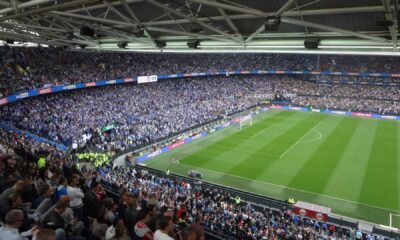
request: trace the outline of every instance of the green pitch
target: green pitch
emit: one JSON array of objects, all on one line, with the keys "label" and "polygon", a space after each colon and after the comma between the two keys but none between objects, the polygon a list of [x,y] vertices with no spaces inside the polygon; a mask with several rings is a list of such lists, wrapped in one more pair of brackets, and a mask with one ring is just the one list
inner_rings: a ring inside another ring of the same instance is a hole
[{"label": "green pitch", "polygon": [[[205,180],[232,187],[281,199],[292,196],[296,199],[331,207],[334,213],[382,224],[389,225],[390,213],[400,214],[400,123],[395,121],[367,119],[352,117],[291,111],[270,110],[255,117],[252,126],[245,126],[240,131],[238,127],[230,127],[145,162],[148,166],[162,170],[169,168],[174,173],[186,175],[189,169],[195,169],[203,173]],[[397,228],[400,221],[393,221]],[[179,160],[179,164],[173,163],[173,159]]]}]

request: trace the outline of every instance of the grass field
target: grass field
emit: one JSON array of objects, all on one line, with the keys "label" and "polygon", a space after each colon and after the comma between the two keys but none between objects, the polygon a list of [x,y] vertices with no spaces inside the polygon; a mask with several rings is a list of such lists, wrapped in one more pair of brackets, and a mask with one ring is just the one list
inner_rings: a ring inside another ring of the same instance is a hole
[{"label": "grass field", "polygon": [[[186,175],[189,169],[196,169],[203,173],[205,180],[281,199],[292,196],[297,200],[307,201],[331,207],[333,213],[361,219],[376,223],[389,225],[390,213],[400,214],[400,134],[400,123],[395,121],[367,119],[353,117],[291,111],[270,110],[255,117],[252,126],[246,126],[240,130],[236,127],[230,127],[145,162],[148,166],[162,170],[168,168],[175,173]],[[400,229],[400,222],[396,219],[393,224]],[[172,164],[172,158],[179,159],[179,164]]]}]

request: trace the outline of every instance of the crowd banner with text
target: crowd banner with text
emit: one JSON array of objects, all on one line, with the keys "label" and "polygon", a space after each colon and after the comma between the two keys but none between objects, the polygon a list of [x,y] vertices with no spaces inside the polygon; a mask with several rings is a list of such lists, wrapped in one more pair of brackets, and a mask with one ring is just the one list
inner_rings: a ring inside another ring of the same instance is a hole
[{"label": "crowd banner with text", "polygon": [[138,84],[143,83],[157,82],[158,78],[158,76],[156,75],[151,75],[147,76],[141,76],[137,77],[137,82]]}]

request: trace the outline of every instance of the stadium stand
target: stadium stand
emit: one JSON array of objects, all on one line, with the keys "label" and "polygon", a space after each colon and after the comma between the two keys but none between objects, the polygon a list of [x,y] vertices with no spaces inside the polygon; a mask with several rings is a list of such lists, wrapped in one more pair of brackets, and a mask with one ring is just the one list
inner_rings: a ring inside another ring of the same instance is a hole
[{"label": "stadium stand", "polygon": [[[0,134],[0,220],[5,224],[0,229],[0,240],[5,239],[11,234],[20,239],[54,233],[57,239],[154,239],[162,232],[178,239],[214,239],[361,239],[386,239],[399,237],[396,233],[379,230],[373,233],[360,232],[355,223],[332,219],[329,224],[293,215],[292,208],[283,202],[206,183],[199,184],[191,179],[166,176],[162,173],[138,167],[116,168],[108,161],[109,155],[90,153],[71,155],[48,144],[1,129]],[[273,100],[276,93],[282,94],[290,105],[349,110],[383,114],[400,115],[400,94],[398,85],[386,86],[328,83],[320,81],[357,81],[356,77],[258,76],[226,76],[186,79],[175,79],[147,85],[128,84],[79,90],[27,99],[0,107],[0,123],[70,146],[84,142],[90,150],[111,153],[150,143],[224,117]],[[190,55],[159,55],[108,53],[68,52],[53,48],[17,48],[1,47],[2,63],[0,67],[0,91],[3,96],[16,92],[34,88],[158,73],[180,73],[224,70],[287,69],[399,73],[399,67],[394,59],[387,57],[330,56],[288,55],[226,55],[218,54],[198,56]],[[95,168],[87,168],[81,161],[96,155]],[[372,83],[397,80],[376,77],[367,79]],[[236,206],[233,196],[241,195],[242,203]],[[39,158],[46,158],[44,166],[38,163]],[[121,62],[132,67],[121,67]]]},{"label": "stadium stand", "polygon": [[396,73],[400,72],[396,57],[370,56],[350,56],[318,55],[252,54],[205,54],[201,55],[189,54],[149,54],[109,53],[66,51],[60,48],[25,48],[4,46],[0,48],[1,63],[0,68],[0,94],[5,96],[28,89],[47,87],[53,85],[66,85],[74,83],[89,82],[155,74],[166,74],[187,73],[226,70],[224,71],[251,70],[293,70],[326,71]]},{"label": "stadium stand", "polygon": [[[361,234],[364,239],[387,239],[380,235],[363,233],[358,230],[343,225],[343,221],[338,225],[320,222],[294,215],[288,205],[282,202],[206,183],[200,183],[196,180],[173,175],[166,177],[163,173],[138,167],[122,168],[105,165],[93,171],[80,171],[69,162],[48,159],[44,168],[39,168],[36,162],[28,162],[22,156],[15,154],[14,156],[2,155],[0,163],[1,173],[4,177],[2,194],[0,195],[1,207],[1,220],[6,224],[0,230],[20,236],[37,235],[36,226],[40,226],[39,234],[46,229],[54,230],[58,239],[129,239],[129,235],[136,239],[152,239],[158,228],[157,222],[165,216],[174,222],[173,229],[168,233],[176,239],[186,239],[187,232],[193,231],[199,239],[352,239]],[[71,210],[72,199],[77,196],[62,190],[66,185],[66,181],[78,183],[70,186],[83,193],[83,213],[81,221],[77,219],[76,211]],[[42,201],[36,209],[32,209],[28,203],[37,202],[41,197]],[[239,195],[243,198],[240,205],[235,204],[233,196]],[[43,188],[52,190],[48,195],[39,195]],[[3,149],[10,150],[9,146],[2,142]],[[0,235],[0,239],[9,239],[3,237],[9,235]],[[396,237],[395,233],[390,233],[392,238]],[[14,222],[23,221],[23,225]],[[99,183],[103,184],[106,193]],[[30,141],[25,142],[30,146]],[[17,216],[12,218],[12,214]]]}]

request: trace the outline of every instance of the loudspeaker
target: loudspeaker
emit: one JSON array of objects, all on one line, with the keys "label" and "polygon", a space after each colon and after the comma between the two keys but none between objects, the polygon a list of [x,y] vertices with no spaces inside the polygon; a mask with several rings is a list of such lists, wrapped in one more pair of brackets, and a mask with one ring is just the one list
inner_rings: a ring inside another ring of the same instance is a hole
[{"label": "loudspeaker", "polygon": [[118,43],[117,46],[120,48],[127,48],[125,47],[129,44],[126,42],[120,42],[122,43]]},{"label": "loudspeaker", "polygon": [[265,31],[278,31],[280,23],[281,22],[280,17],[272,16],[268,16],[270,17],[267,17],[265,24]]},{"label": "loudspeaker", "polygon": [[200,42],[199,40],[191,40],[189,41],[188,41],[187,45],[188,47],[193,49],[197,49],[198,46]]},{"label": "loudspeaker", "polygon": [[318,47],[320,39],[316,38],[306,38],[304,42],[304,47],[307,49],[318,49]]},{"label": "loudspeaker", "polygon": [[86,26],[82,26],[80,29],[80,34],[86,36],[90,37],[94,37],[95,33],[95,30],[87,27]]},{"label": "loudspeaker", "polygon": [[155,42],[157,47],[160,48],[162,48],[166,46],[166,42],[164,41],[156,40]]},{"label": "loudspeaker", "polygon": [[144,27],[139,27],[136,29],[134,29],[133,33],[135,37],[139,38],[140,37],[144,37]]}]

